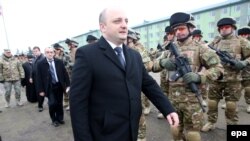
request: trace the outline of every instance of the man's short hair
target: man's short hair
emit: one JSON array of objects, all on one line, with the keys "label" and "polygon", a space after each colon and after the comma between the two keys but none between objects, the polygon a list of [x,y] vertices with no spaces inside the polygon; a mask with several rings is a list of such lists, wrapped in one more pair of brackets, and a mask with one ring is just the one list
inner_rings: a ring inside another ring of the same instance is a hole
[{"label": "man's short hair", "polygon": [[34,49],[38,49],[40,52],[40,48],[38,46],[34,46],[33,49],[34,51]]}]

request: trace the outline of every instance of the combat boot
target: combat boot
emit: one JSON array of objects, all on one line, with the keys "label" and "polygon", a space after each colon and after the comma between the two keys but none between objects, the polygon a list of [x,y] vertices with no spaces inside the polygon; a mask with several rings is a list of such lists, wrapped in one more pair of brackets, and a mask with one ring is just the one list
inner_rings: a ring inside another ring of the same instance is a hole
[{"label": "combat boot", "polygon": [[10,103],[8,102],[6,102],[5,107],[5,108],[9,108],[10,107]]},{"label": "combat boot", "polygon": [[226,103],[225,103],[221,105],[222,110],[223,109],[226,109]]},{"label": "combat boot", "polygon": [[210,131],[211,130],[215,129],[215,125],[216,124],[209,122],[207,123],[202,127],[201,131],[206,132]]},{"label": "combat boot", "polygon": [[248,104],[247,107],[247,113],[250,113],[250,104]]},{"label": "combat boot", "polygon": [[146,108],[144,108],[143,113],[144,115],[148,115],[150,112],[150,108],[148,107]]},{"label": "combat boot", "polygon": [[207,107],[207,103],[204,99],[202,102],[202,106]]},{"label": "combat boot", "polygon": [[146,141],[146,138],[142,138],[144,139],[137,139],[137,141]]},{"label": "combat boot", "polygon": [[164,117],[162,113],[158,113],[157,118],[159,119],[163,119]]},{"label": "combat boot", "polygon": [[19,106],[23,106],[23,105],[20,101],[16,101],[16,105]]}]

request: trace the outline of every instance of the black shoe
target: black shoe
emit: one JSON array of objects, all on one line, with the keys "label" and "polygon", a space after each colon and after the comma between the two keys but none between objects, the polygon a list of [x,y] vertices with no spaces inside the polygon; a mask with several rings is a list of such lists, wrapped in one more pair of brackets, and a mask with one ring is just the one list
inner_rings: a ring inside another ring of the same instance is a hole
[{"label": "black shoe", "polygon": [[43,108],[38,108],[38,111],[41,112],[43,111]]},{"label": "black shoe", "polygon": [[52,122],[52,124],[54,127],[58,127],[59,125],[60,124],[56,121]]},{"label": "black shoe", "polygon": [[65,121],[63,120],[57,122],[60,124],[65,124]]}]

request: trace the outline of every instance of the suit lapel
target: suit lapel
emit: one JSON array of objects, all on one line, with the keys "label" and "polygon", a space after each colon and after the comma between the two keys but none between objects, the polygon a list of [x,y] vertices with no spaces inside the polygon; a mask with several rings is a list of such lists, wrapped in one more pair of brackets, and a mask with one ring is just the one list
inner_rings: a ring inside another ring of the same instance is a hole
[{"label": "suit lapel", "polygon": [[109,59],[118,67],[124,71],[125,71],[116,54],[115,53],[115,52],[105,39],[102,37],[101,37],[99,41],[98,40],[101,49],[103,50],[105,56]]}]

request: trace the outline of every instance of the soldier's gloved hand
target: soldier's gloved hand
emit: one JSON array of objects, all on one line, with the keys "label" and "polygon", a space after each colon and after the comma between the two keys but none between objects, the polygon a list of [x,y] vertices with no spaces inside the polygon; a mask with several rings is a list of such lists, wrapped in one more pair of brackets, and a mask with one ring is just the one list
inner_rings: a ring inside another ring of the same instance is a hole
[{"label": "soldier's gloved hand", "polygon": [[4,83],[6,81],[2,80],[1,79],[0,83]]},{"label": "soldier's gloved hand", "polygon": [[165,59],[161,59],[160,62],[160,66],[163,68],[165,68],[170,71],[176,70],[176,65],[174,61],[169,58],[163,58]]},{"label": "soldier's gloved hand", "polygon": [[248,64],[248,62],[246,61],[237,61],[236,65],[235,63],[235,67],[237,70],[241,70],[245,68]]},{"label": "soldier's gloved hand", "polygon": [[193,83],[200,83],[201,82],[201,78],[199,74],[192,72],[190,72],[188,73],[183,76],[183,80],[186,84]]}]

